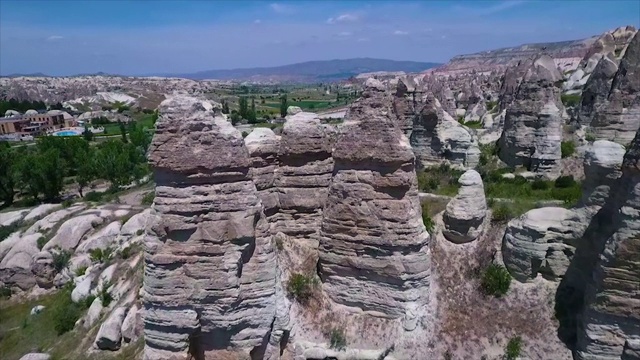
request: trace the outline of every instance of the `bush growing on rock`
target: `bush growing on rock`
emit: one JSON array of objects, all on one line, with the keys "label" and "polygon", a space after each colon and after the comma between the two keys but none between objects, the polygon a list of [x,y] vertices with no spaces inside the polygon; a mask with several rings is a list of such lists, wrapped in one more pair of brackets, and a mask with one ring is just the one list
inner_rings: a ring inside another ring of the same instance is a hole
[{"label": "bush growing on rock", "polygon": [[1,288],[0,286],[0,299],[8,298],[11,297],[12,293],[12,289],[6,286],[2,286]]},{"label": "bush growing on rock", "polygon": [[508,204],[504,203],[500,203],[494,210],[493,212],[492,221],[497,222],[505,222],[515,217],[515,213],[511,207]]},{"label": "bush growing on rock", "polygon": [[19,223],[15,223],[9,226],[0,226],[0,242],[4,240],[11,234],[19,229]]},{"label": "bush growing on rock", "polygon": [[564,141],[562,142],[561,143],[561,156],[562,158],[566,158],[571,156],[575,153],[575,149],[576,147],[574,142],[572,141]]},{"label": "bush growing on rock", "polygon": [[430,215],[430,211],[428,203],[422,203],[421,208],[422,206],[422,216],[423,222],[427,231],[432,234],[435,224],[433,220]]},{"label": "bush growing on rock", "polygon": [[568,188],[572,187],[576,185],[576,182],[571,174],[567,176],[562,176],[556,179],[553,185],[557,188]]},{"label": "bush growing on rock", "polygon": [[108,307],[111,302],[114,299],[108,290],[111,285],[110,282],[104,282],[97,296],[100,300],[102,304],[104,307]]},{"label": "bush growing on rock", "polygon": [[155,198],[155,191],[150,191],[144,195],[141,201],[142,206],[143,205],[147,205],[148,206],[152,204]]},{"label": "bush growing on rock", "polygon": [[90,192],[86,194],[85,195],[84,197],[85,201],[95,202],[98,202],[102,200],[104,195],[104,193],[98,192]]},{"label": "bush growing on rock", "polygon": [[81,317],[84,309],[84,304],[76,304],[71,299],[71,293],[72,289],[71,286],[66,286],[56,295],[56,300],[51,307],[52,316],[53,318],[54,328],[58,335],[63,334],[73,329],[77,320]]},{"label": "bush growing on rock", "polygon": [[505,358],[508,360],[513,360],[517,359],[520,355],[522,348],[522,340],[520,336],[516,336],[518,337],[511,338],[508,343],[505,350]]},{"label": "bush growing on rock", "polygon": [[55,252],[52,254],[53,262],[53,266],[56,271],[59,272],[61,271],[68,266],[71,257],[71,253],[69,251],[65,250],[60,250],[62,251]]},{"label": "bush growing on rock", "polygon": [[534,190],[547,190],[549,187],[549,183],[543,180],[536,180],[531,184],[531,188]]},{"label": "bush growing on rock", "polygon": [[313,292],[313,287],[315,284],[314,280],[310,277],[299,273],[293,273],[291,276],[287,285],[287,290],[291,296],[299,302],[304,303],[309,300]]},{"label": "bush growing on rock", "polygon": [[562,94],[561,96],[561,100],[564,105],[568,107],[572,107],[577,105],[579,104],[581,100],[581,96],[578,94]]},{"label": "bush growing on rock", "polygon": [[340,328],[335,328],[331,330],[330,335],[330,348],[334,349],[339,350],[345,349],[347,344],[346,339],[345,333],[344,329]]},{"label": "bush growing on rock", "polygon": [[484,272],[481,281],[481,288],[486,295],[491,295],[496,297],[500,297],[504,295],[508,292],[512,278],[507,269],[502,266],[494,264],[490,264]]},{"label": "bush growing on rock", "polygon": [[90,259],[95,262],[104,263],[110,260],[113,252],[113,248],[105,248],[104,250],[99,248],[94,249],[90,250]]},{"label": "bush growing on rock", "polygon": [[46,244],[49,240],[49,238],[43,236],[43,237],[38,238],[37,242],[37,246],[39,250],[43,250],[42,249]]},{"label": "bush growing on rock", "polygon": [[87,267],[88,266],[79,266],[79,267],[75,269],[75,274],[77,277],[82,276],[86,273]]}]

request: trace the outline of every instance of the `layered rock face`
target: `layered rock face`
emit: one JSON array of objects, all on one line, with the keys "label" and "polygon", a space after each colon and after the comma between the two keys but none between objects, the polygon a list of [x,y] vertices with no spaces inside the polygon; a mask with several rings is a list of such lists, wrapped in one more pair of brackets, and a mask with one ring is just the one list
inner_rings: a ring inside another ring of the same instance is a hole
[{"label": "layered rock face", "polygon": [[445,228],[442,233],[448,240],[457,243],[465,243],[475,240],[481,234],[483,229],[482,225],[487,211],[487,207],[482,179],[479,173],[474,170],[468,170],[457,180],[461,186],[457,194],[447,205],[443,217]]},{"label": "layered rock face", "polygon": [[334,164],[331,156],[332,146],[335,136],[333,128],[321,124],[316,114],[301,112],[288,117],[282,132],[278,156],[279,167],[273,183],[277,191],[279,211],[268,219],[272,224],[273,234],[280,232],[296,238],[309,240],[319,227],[322,213],[322,208],[326,202],[328,187],[330,182]]},{"label": "layered rock face", "polygon": [[323,217],[320,233],[320,252],[319,271],[325,293],[335,302],[369,311],[380,316],[405,319],[405,328],[412,330],[416,325],[414,309],[427,300],[430,261],[428,246],[429,236],[422,222],[414,163],[415,159],[409,143],[390,116],[387,104],[379,91],[369,89],[358,102],[353,105],[341,130],[333,152],[335,168]]},{"label": "layered rock face", "polygon": [[438,165],[446,162],[460,167],[471,168],[477,165],[480,153],[477,143],[469,130],[460,124],[449,115],[431,93],[428,93],[424,99],[424,105],[420,111],[414,119],[413,129],[410,140],[419,165],[423,167]]},{"label": "layered rock face", "polygon": [[263,350],[274,317],[275,259],[259,195],[249,175],[250,155],[239,132],[208,103],[190,97],[176,96],[163,101],[159,109],[160,115],[149,154],[156,184],[156,195],[146,238],[145,275],[143,293],[144,311],[145,359],[217,358],[228,352],[238,357],[260,354]]},{"label": "layered rock face", "polygon": [[413,125],[413,118],[415,114],[415,96],[416,98],[415,87],[408,79],[404,78],[402,79],[398,79],[395,93],[392,101],[393,111],[397,118],[398,123],[403,132],[407,135],[410,135]]},{"label": "layered rock face", "polygon": [[543,55],[535,60],[525,74],[522,82],[519,86],[512,104],[507,110],[505,118],[504,130],[499,142],[499,157],[511,167],[523,166],[530,170],[543,174],[549,177],[554,177],[558,175],[557,161],[561,158],[562,127],[563,123],[559,89],[553,85],[561,76],[552,59]]},{"label": "layered rock face", "polygon": [[629,144],[640,126],[640,33],[636,33],[627,48],[611,83],[607,98],[596,110],[590,124],[596,138],[614,141],[624,145]]},{"label": "layered rock face", "polygon": [[586,150],[584,165],[585,179],[583,183],[583,195],[582,204],[586,206],[603,206],[606,201],[610,196],[612,187],[621,175],[621,166],[625,150],[622,145],[612,142],[604,140],[599,140],[594,142],[590,148]]},{"label": "layered rock face", "polygon": [[637,134],[624,158],[621,177],[616,184],[615,190],[603,208],[602,226],[595,226],[585,236],[590,242],[590,251],[598,255],[581,263],[587,285],[585,295],[584,309],[579,320],[576,357],[584,360],[637,359],[640,347],[640,298],[638,294],[638,279],[640,279],[640,267],[638,261],[640,250],[640,135]]},{"label": "layered rock face", "polygon": [[593,119],[596,111],[605,101],[611,88],[611,84],[618,69],[618,65],[614,58],[610,56],[603,56],[598,62],[587,82],[582,93],[581,102],[578,118],[579,123],[583,125],[589,125]]},{"label": "layered rock face", "polygon": [[279,207],[279,198],[275,187],[278,165],[278,154],[280,143],[280,137],[276,135],[271,129],[265,128],[255,128],[244,140],[247,148],[251,157],[250,171],[250,175],[258,191],[258,194],[262,202],[264,211],[266,216],[270,216],[277,212]]}]

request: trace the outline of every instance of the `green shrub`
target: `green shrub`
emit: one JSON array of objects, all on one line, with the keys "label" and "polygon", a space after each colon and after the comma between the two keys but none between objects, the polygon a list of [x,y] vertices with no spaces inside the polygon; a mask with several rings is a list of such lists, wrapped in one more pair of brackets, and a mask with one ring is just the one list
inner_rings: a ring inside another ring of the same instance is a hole
[{"label": "green shrub", "polygon": [[593,142],[597,140],[596,139],[595,135],[591,134],[586,134],[585,139],[585,140],[589,142]]},{"label": "green shrub", "polygon": [[73,200],[69,199],[65,200],[61,203],[61,204],[63,208],[68,208],[74,204]]},{"label": "green shrub", "polygon": [[575,186],[577,184],[572,175],[567,175],[569,176],[562,176],[556,179],[553,185],[557,188],[569,188]]},{"label": "green shrub", "polygon": [[330,348],[338,350],[341,350],[346,348],[347,343],[344,329],[339,328],[335,328],[331,330],[330,335]]},{"label": "green shrub", "polygon": [[86,297],[83,301],[83,303],[85,308],[89,308],[97,296],[90,294],[90,295]]},{"label": "green shrub", "polygon": [[54,269],[58,272],[62,271],[62,270],[68,266],[70,258],[71,258],[71,253],[66,250],[62,250],[58,252],[54,252],[52,255],[53,259],[53,263]]},{"label": "green shrub", "polygon": [[18,230],[20,226],[19,222],[18,222],[8,226],[0,226],[0,242],[6,239],[10,235]]},{"label": "green shrub", "polygon": [[481,129],[483,126],[481,121],[470,121],[466,122],[463,122],[462,124],[470,128],[475,129]]},{"label": "green shrub", "polygon": [[47,237],[41,236],[43,237],[39,237],[37,241],[37,246],[39,250],[43,250],[42,249],[46,244],[49,240]]},{"label": "green shrub", "polygon": [[140,229],[136,230],[136,236],[140,236],[144,234],[144,229]]},{"label": "green shrub", "polygon": [[531,185],[532,190],[546,190],[550,187],[548,182],[543,180],[535,180]]},{"label": "green shrub", "polygon": [[508,343],[505,350],[505,356],[507,360],[514,360],[518,358],[520,356],[522,348],[522,341],[521,337],[517,336],[518,337],[511,338]]},{"label": "green shrub", "polygon": [[111,256],[113,252],[113,248],[107,247],[109,248],[102,249],[98,248],[90,250],[90,259],[95,262],[104,263],[105,263],[111,259]]},{"label": "green shrub", "polygon": [[11,297],[12,293],[12,289],[6,286],[2,286],[1,288],[0,286],[0,299],[3,299]]},{"label": "green shrub", "polygon": [[249,133],[245,131],[244,130],[241,134],[243,138],[246,138],[249,134]]},{"label": "green shrub", "polygon": [[561,100],[564,105],[568,107],[571,107],[579,105],[581,100],[581,96],[578,94],[562,94],[561,96]]},{"label": "green shrub", "polygon": [[68,285],[58,293],[55,300],[50,309],[54,325],[54,328],[58,335],[63,334],[73,329],[77,320],[82,316],[84,303],[82,304],[76,304],[71,299],[71,294],[72,288]]},{"label": "green shrub", "polygon": [[430,233],[432,233],[434,229],[435,224],[433,220],[430,215],[430,211],[428,203],[424,202],[426,203],[422,203],[421,208],[422,206],[422,216],[423,222],[427,231]]},{"label": "green shrub", "polygon": [[481,283],[481,288],[486,295],[491,295],[496,297],[500,297],[506,294],[510,288],[511,276],[506,268],[502,266],[494,264],[490,264],[485,270],[482,276]]},{"label": "green shrub", "polygon": [[111,302],[113,298],[108,289],[111,285],[110,282],[105,282],[102,287],[98,293],[97,297],[100,299],[103,307],[108,307]]},{"label": "green shrub", "polygon": [[290,295],[299,302],[304,303],[309,300],[312,295],[313,291],[313,286],[316,284],[312,278],[299,273],[293,273],[290,278],[287,285],[287,289]]},{"label": "green shrub", "polygon": [[98,202],[102,201],[103,197],[104,197],[104,193],[100,192],[90,192],[86,194],[85,193],[84,199],[87,201],[94,202]]},{"label": "green shrub", "polygon": [[75,273],[75,274],[77,277],[82,276],[86,273],[87,267],[88,266],[80,266],[76,268]]},{"label": "green shrub", "polygon": [[575,153],[575,149],[576,147],[574,142],[572,141],[564,141],[562,142],[561,143],[561,156],[562,158],[566,158],[571,156]]},{"label": "green shrub", "polygon": [[493,212],[492,221],[495,222],[505,222],[515,217],[515,213],[509,204],[507,204],[503,202],[499,203]]},{"label": "green shrub", "polygon": [[148,206],[152,204],[155,198],[155,191],[150,191],[144,195],[141,201],[141,204],[144,205]]}]

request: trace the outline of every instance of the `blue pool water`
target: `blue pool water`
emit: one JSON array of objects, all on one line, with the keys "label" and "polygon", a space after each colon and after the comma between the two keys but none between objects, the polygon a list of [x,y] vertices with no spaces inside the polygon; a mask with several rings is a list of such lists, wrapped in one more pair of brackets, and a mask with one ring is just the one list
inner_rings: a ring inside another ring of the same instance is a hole
[{"label": "blue pool water", "polygon": [[53,134],[56,136],[75,136],[80,135],[75,131],[67,130],[65,131],[60,131]]}]

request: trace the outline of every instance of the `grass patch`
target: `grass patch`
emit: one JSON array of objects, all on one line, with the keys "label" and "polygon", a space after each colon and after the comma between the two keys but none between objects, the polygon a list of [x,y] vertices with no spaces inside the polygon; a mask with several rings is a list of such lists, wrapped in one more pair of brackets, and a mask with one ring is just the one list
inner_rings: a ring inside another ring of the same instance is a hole
[{"label": "grass patch", "polygon": [[330,348],[333,349],[340,350],[345,349],[347,344],[346,337],[344,329],[340,328],[333,328],[330,332]]},{"label": "grass patch", "polygon": [[153,202],[155,198],[155,191],[150,191],[144,195],[141,201],[141,204],[146,206],[150,206]]},{"label": "grass patch", "polygon": [[104,249],[102,249],[98,248],[90,250],[90,258],[92,262],[104,263],[108,262],[111,258],[112,257],[113,249],[109,247]]},{"label": "grass patch", "polygon": [[53,261],[53,266],[56,271],[58,273],[68,266],[71,257],[71,253],[69,251],[65,250],[59,250],[61,251],[52,253]]},{"label": "grass patch", "polygon": [[505,349],[505,358],[508,360],[514,360],[518,358],[520,356],[522,349],[523,342],[521,336],[516,336],[518,337],[511,338],[507,344],[506,348]]},{"label": "grass patch", "polygon": [[498,297],[505,295],[509,290],[512,277],[511,276],[506,268],[502,266],[494,264],[490,264],[485,270],[482,276],[481,283],[481,290],[487,295]]},{"label": "grass patch", "polygon": [[581,96],[577,94],[562,94],[561,96],[561,100],[564,105],[568,107],[573,107],[579,105],[581,100]]},{"label": "grass patch", "polygon": [[293,273],[290,278],[287,285],[287,290],[290,295],[300,303],[306,303],[311,297],[313,293],[313,289],[315,285],[315,282],[313,278],[299,273]]},{"label": "grass patch", "polygon": [[458,178],[465,172],[460,170],[456,170],[445,164],[439,165],[441,166],[427,168],[418,174],[418,186],[421,191],[434,193],[442,195],[452,196],[456,195],[460,186],[458,183]]},{"label": "grass patch", "polygon": [[562,158],[566,158],[571,156],[575,153],[576,147],[575,143],[572,141],[565,141],[561,142],[561,156]]},{"label": "grass patch", "polygon": [[422,216],[423,222],[427,231],[430,233],[432,233],[434,229],[435,225],[435,223],[432,218],[430,214],[429,204],[427,202],[423,202],[421,205],[422,209]]},{"label": "grass patch", "polygon": [[467,121],[469,122],[463,122],[462,125],[469,127],[467,128],[476,129],[481,129],[483,126],[481,121]]},{"label": "grass patch", "polygon": [[8,226],[0,226],[0,242],[1,242],[6,239],[10,235],[18,230],[21,226],[20,222],[17,222],[13,224]]}]

